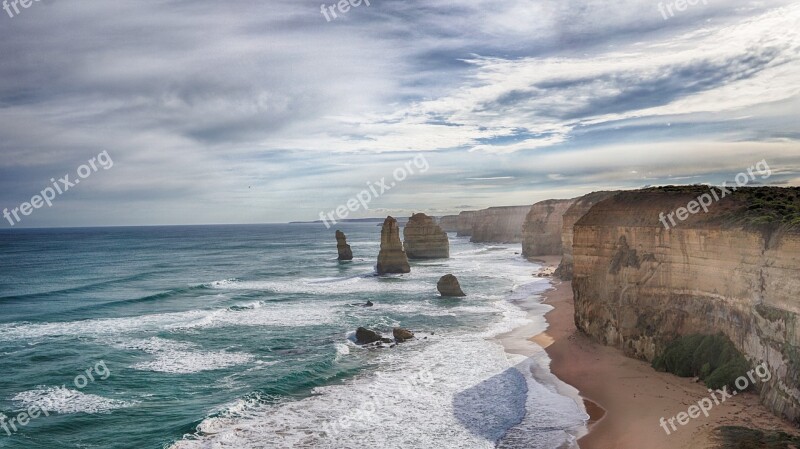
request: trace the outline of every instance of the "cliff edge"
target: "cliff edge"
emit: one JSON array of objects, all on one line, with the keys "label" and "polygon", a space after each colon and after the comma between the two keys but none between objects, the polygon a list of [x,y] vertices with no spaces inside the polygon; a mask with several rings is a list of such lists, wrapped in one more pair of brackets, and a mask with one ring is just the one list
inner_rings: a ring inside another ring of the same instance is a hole
[{"label": "cliff edge", "polygon": [[798,423],[800,419],[800,391],[798,383],[800,372],[800,298],[796,295],[800,289],[800,188],[746,188],[724,195],[715,188],[717,199],[705,208],[671,224],[665,217],[682,208],[698,209],[691,203],[712,192],[707,186],[670,187],[620,193],[597,203],[575,224],[573,239],[575,322],[579,329],[600,342],[618,347],[630,356],[651,361],[675,337],[683,335],[724,333],[752,363],[766,362],[774,376],[760,387],[761,401],[774,412]]}]

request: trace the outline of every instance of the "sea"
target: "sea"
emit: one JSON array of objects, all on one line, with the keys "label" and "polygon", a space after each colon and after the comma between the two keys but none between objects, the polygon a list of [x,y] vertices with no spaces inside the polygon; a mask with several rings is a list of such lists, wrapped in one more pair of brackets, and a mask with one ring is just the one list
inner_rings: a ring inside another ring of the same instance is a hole
[{"label": "sea", "polygon": [[[379,276],[374,273],[381,231],[377,223],[341,223],[355,257],[352,262],[338,262],[334,229],[313,223],[295,224],[37,229],[0,230],[0,448],[156,448],[183,449],[206,448],[573,448],[588,419],[581,402],[563,391],[549,371],[547,353],[535,346],[528,355],[506,353],[499,337],[523,326],[538,332],[546,330],[541,294],[550,287],[548,279],[534,276],[540,267],[521,258],[520,245],[478,244],[450,233],[450,259],[412,261],[410,274]],[[353,341],[356,328],[365,327],[391,337],[394,326],[411,329],[417,338],[397,345],[361,347]],[[441,299],[436,288],[437,279],[450,272],[460,280],[466,298]]]}]

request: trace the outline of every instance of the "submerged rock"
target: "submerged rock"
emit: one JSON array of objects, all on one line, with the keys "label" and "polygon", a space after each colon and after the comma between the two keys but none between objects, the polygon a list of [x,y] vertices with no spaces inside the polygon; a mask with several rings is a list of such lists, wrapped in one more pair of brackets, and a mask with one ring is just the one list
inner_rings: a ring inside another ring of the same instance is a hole
[{"label": "submerged rock", "polygon": [[393,328],[393,337],[397,343],[401,343],[414,338],[414,333],[406,329],[402,328]]},{"label": "submerged rock", "polygon": [[361,345],[373,343],[382,341],[383,337],[378,333],[363,327],[359,327],[356,332],[356,343]]},{"label": "submerged rock", "polygon": [[398,221],[390,216],[384,221],[381,232],[381,242],[377,265],[377,271],[379,275],[391,273],[407,273],[411,272],[406,253],[400,240]]},{"label": "submerged rock", "polygon": [[409,259],[449,258],[449,242],[447,234],[434,220],[433,218],[423,213],[412,214],[403,231],[404,237],[404,248]]},{"label": "submerged rock", "polygon": [[461,289],[458,279],[452,274],[448,274],[439,279],[437,284],[437,288],[440,294],[444,297],[462,297],[467,295]]},{"label": "submerged rock", "polygon": [[353,259],[353,254],[350,245],[346,243],[346,236],[341,230],[337,230],[335,235],[336,235],[338,255],[338,260],[343,261],[348,261]]}]

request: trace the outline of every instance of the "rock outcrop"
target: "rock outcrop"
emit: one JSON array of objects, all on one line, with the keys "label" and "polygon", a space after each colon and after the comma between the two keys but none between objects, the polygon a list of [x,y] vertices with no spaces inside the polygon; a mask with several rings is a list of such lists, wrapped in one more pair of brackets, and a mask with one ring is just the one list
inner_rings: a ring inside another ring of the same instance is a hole
[{"label": "rock outcrop", "polygon": [[586,195],[575,200],[563,215],[562,221],[563,221],[561,236],[562,246],[562,259],[554,275],[564,280],[571,280],[573,273],[573,256],[572,252],[573,236],[573,230],[575,223],[587,213],[591,208],[595,204],[614,195],[619,192],[613,191],[598,191]]},{"label": "rock outcrop", "polygon": [[471,242],[482,243],[520,243],[522,240],[522,232],[523,224],[531,206],[514,206],[494,207],[478,211],[475,215],[471,237]]},{"label": "rock outcrop", "polygon": [[771,188],[741,189],[709,204],[707,213],[702,210],[666,229],[659,219],[680,208],[690,209],[699,195],[710,194],[707,186],[657,188],[620,193],[597,203],[575,224],[573,238],[575,321],[579,329],[600,342],[618,347],[630,356],[652,361],[672,338],[683,335],[724,333],[753,364],[766,362],[773,376],[767,383],[758,383],[761,401],[774,412],[796,422],[800,420],[800,298],[800,188],[785,189]]},{"label": "rock outcrop", "polygon": [[449,242],[447,234],[435,222],[432,218],[423,213],[418,213],[412,215],[403,230],[404,238],[403,246],[409,259],[420,259],[449,258]]},{"label": "rock outcrop", "polygon": [[408,259],[400,239],[399,227],[396,220],[390,216],[384,220],[381,232],[381,241],[377,264],[377,271],[380,275],[392,273],[410,273],[410,268]]},{"label": "rock outcrop", "polygon": [[448,216],[443,216],[439,218],[438,223],[441,228],[446,232],[458,232],[458,215],[446,215]]},{"label": "rock outcrop", "polygon": [[402,328],[393,328],[393,337],[397,343],[401,343],[414,338],[414,333],[406,329]]},{"label": "rock outcrop", "polygon": [[381,341],[383,337],[378,333],[374,331],[367,329],[363,327],[359,327],[356,332],[356,344],[368,344],[376,342]]},{"label": "rock outcrop", "polygon": [[527,258],[548,255],[560,255],[562,251],[562,240],[563,216],[573,203],[574,199],[565,200],[558,199],[539,202],[530,207],[525,219],[522,228],[523,237],[522,242],[522,255]]},{"label": "rock outcrop", "polygon": [[442,297],[462,297],[467,295],[461,289],[458,279],[452,274],[448,274],[441,277],[437,284],[437,289]]},{"label": "rock outcrop", "polygon": [[477,212],[478,211],[463,211],[459,213],[457,220],[457,237],[471,236]]},{"label": "rock outcrop", "polygon": [[335,235],[336,235],[338,255],[338,260],[343,261],[348,261],[353,259],[353,256],[351,248],[346,242],[346,238],[345,234],[341,230],[337,230]]}]

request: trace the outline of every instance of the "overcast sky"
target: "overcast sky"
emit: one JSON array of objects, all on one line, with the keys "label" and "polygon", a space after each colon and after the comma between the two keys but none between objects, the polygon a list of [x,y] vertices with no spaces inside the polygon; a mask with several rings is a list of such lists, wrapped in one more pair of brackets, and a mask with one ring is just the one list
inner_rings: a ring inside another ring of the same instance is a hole
[{"label": "overcast sky", "polygon": [[101,169],[23,220],[18,226],[62,226],[279,222],[317,219],[368,187],[422,153],[430,169],[410,176],[350,217],[410,214],[413,210],[442,214],[489,206],[530,204],[549,198],[566,198],[602,189],[636,188],[648,185],[722,182],[766,158],[773,173],[764,183],[800,186],[800,2],[707,0],[665,19],[656,0],[373,0],[327,22],[317,0],[40,0],[11,17],[0,9],[0,208],[15,208],[67,173],[74,179],[77,167],[106,150],[115,164],[108,170]]}]

